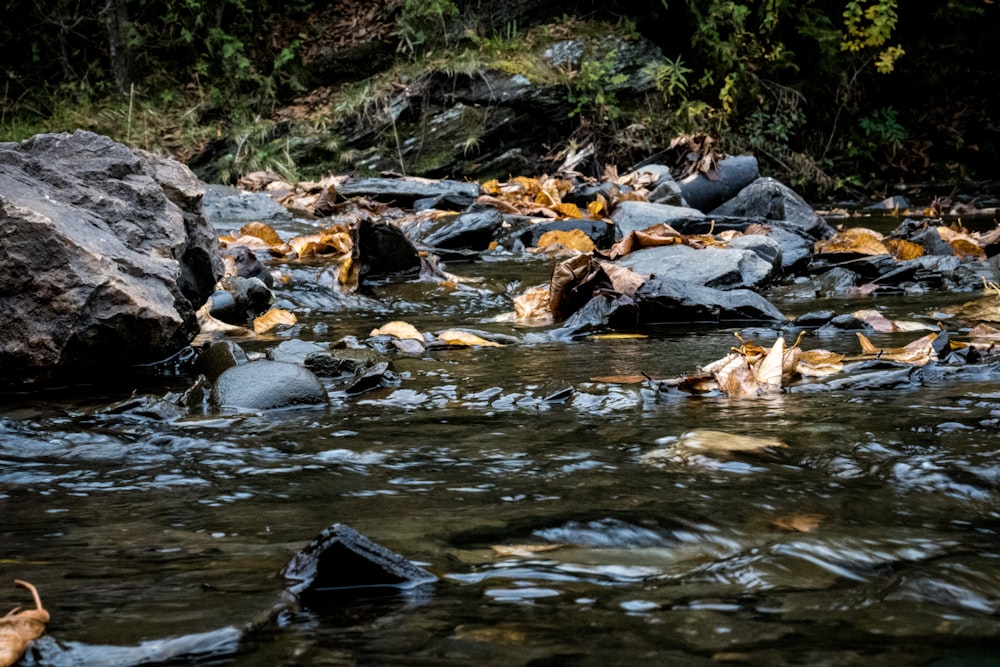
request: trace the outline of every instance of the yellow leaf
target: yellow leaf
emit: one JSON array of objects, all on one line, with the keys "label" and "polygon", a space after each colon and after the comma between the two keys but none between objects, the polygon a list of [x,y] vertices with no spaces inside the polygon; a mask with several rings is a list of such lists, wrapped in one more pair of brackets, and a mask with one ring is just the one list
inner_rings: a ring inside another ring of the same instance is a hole
[{"label": "yellow leaf", "polygon": [[274,229],[268,225],[258,221],[246,223],[239,231],[239,236],[248,236],[255,237],[259,239],[269,246],[281,245],[282,241],[280,237]]},{"label": "yellow leaf", "polygon": [[588,217],[592,219],[603,218],[607,211],[606,201],[602,195],[598,195],[597,199],[593,200],[588,203],[587,210]]},{"label": "yellow leaf", "polygon": [[924,249],[922,245],[903,239],[889,239],[884,241],[884,244],[895,259],[900,261],[904,261],[920,257],[924,255]]},{"label": "yellow leaf", "polygon": [[537,243],[537,247],[541,249],[547,249],[553,246],[560,246],[567,249],[583,253],[590,253],[596,250],[594,243],[586,233],[579,229],[575,229],[567,231],[559,230],[554,230],[546,232],[540,236]]},{"label": "yellow leaf", "polygon": [[413,339],[423,342],[424,338],[422,334],[412,325],[404,321],[392,321],[383,326],[372,330],[369,335],[371,336],[388,335],[400,339]]},{"label": "yellow leaf", "polygon": [[819,349],[801,351],[795,369],[798,374],[807,377],[822,377],[840,372],[843,368],[842,361],[845,355]]},{"label": "yellow leaf", "polygon": [[458,330],[447,330],[441,332],[437,335],[436,340],[445,344],[455,346],[478,347],[502,347],[502,345],[496,342],[487,340],[481,337],[471,333]]},{"label": "yellow leaf", "polygon": [[865,309],[853,312],[853,316],[871,326],[876,332],[887,333],[897,331],[898,329],[894,322],[887,318],[879,312],[873,309]]},{"label": "yellow leaf", "polygon": [[889,248],[882,242],[883,236],[877,232],[864,228],[850,228],[838,232],[829,239],[815,242],[814,249],[817,254],[834,253],[853,253],[865,255],[873,255],[889,254]]},{"label": "yellow leaf", "polygon": [[8,667],[17,663],[24,654],[32,641],[42,636],[50,619],[49,613],[42,605],[39,594],[34,586],[26,581],[14,580],[14,584],[30,591],[34,599],[35,609],[23,609],[16,607],[0,619],[0,665]]},{"label": "yellow leaf", "polygon": [[254,333],[259,335],[268,331],[279,325],[293,325],[297,323],[297,319],[295,315],[287,310],[273,308],[253,320],[253,327]]},{"label": "yellow leaf", "polygon": [[724,457],[736,452],[749,453],[788,447],[785,443],[774,438],[741,435],[710,429],[696,429],[684,433],[663,449],[655,450],[646,453],[639,459],[643,463],[656,465],[666,462],[686,462],[693,457],[714,455]]},{"label": "yellow leaf", "polygon": [[584,217],[578,206],[576,204],[568,203],[560,203],[553,205],[553,208],[560,213],[563,217],[573,219],[581,219]]},{"label": "yellow leaf", "polygon": [[499,182],[497,179],[492,179],[483,183],[481,187],[483,194],[494,196],[501,194],[501,190]]}]

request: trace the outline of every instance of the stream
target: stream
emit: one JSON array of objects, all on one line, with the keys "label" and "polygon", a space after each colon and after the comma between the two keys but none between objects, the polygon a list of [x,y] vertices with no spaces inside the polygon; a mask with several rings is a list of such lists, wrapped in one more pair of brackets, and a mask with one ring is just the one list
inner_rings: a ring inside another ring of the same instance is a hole
[{"label": "stream", "polygon": [[[29,599],[8,584],[17,577],[35,583],[52,618],[48,639],[65,645],[126,646],[246,624],[273,606],[284,585],[278,570],[323,528],[340,521],[438,575],[439,582],[395,596],[350,596],[329,609],[289,611],[240,642],[183,662],[202,665],[658,665],[745,664],[986,665],[1000,662],[1000,389],[995,377],[895,389],[784,393],[751,399],[663,395],[652,383],[618,384],[591,379],[644,372],[657,378],[678,376],[728,354],[736,329],[662,327],[645,331],[646,337],[549,342],[535,330],[495,321],[523,289],[547,279],[552,259],[503,255],[447,265],[450,272],[484,281],[455,287],[428,282],[377,285],[373,297],[337,295],[322,287],[322,264],[278,266],[292,280],[277,291],[278,305],[297,312],[297,326],[241,343],[249,352],[262,352],[291,337],[324,344],[401,319],[424,331],[466,327],[516,336],[522,343],[496,348],[441,349],[393,358],[400,386],[350,397],[332,390],[330,407],[267,412],[168,415],[132,398],[186,390],[192,378],[162,377],[104,387],[5,396],[0,404],[0,576],[0,613]],[[892,318],[921,318],[970,294],[817,299],[795,284],[768,295],[789,316],[826,307],[841,312],[876,307]],[[788,447],[651,466],[641,456],[696,428],[782,440]],[[802,345],[856,354],[857,337],[847,332],[805,338]],[[740,328],[741,335],[771,345],[777,331]],[[877,334],[879,345],[903,345],[915,334]],[[278,229],[284,235],[302,232],[302,221]]]}]

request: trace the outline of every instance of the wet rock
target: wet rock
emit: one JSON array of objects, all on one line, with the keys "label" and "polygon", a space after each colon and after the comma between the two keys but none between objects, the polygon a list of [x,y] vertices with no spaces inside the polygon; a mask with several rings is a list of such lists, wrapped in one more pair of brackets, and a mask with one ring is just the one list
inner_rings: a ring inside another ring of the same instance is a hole
[{"label": "wet rock", "polygon": [[[628,267],[637,273],[658,276],[668,276],[673,279],[720,289],[745,288],[759,287],[767,283],[773,276],[776,264],[768,261],[752,250],[727,247],[709,247],[698,249],[679,244],[675,245],[646,248],[631,253],[617,260],[618,264]],[[772,242],[768,247],[775,260],[780,260],[780,249]],[[766,237],[759,237],[761,242],[766,243]]]},{"label": "wet rock", "polygon": [[811,311],[802,314],[795,318],[793,322],[794,326],[800,328],[818,328],[830,322],[837,314],[831,310],[820,310],[818,311]]},{"label": "wet rock", "polygon": [[[681,193],[688,206],[707,213],[714,210],[735,196],[744,188],[759,178],[757,158],[747,155],[740,156],[729,156],[719,161],[717,167],[717,177],[713,179],[700,172],[690,175],[679,182]],[[724,213],[732,215],[747,215],[739,213]]]},{"label": "wet rock", "polygon": [[819,328],[819,333],[823,333],[849,331],[860,331],[871,332],[875,329],[868,323],[851,314],[844,314],[833,317]]},{"label": "wet rock", "polygon": [[562,326],[549,332],[550,339],[563,340],[608,330],[635,329],[638,324],[638,309],[634,300],[626,296],[618,294],[601,293],[595,296],[569,317]]},{"label": "wet rock", "polygon": [[422,267],[421,259],[418,251],[402,230],[387,223],[362,220],[352,231],[355,242],[360,283],[370,279],[394,275],[417,275]]},{"label": "wet rock", "polygon": [[597,200],[598,196],[604,197],[605,200],[611,200],[612,197],[623,192],[632,192],[631,188],[627,186],[620,186],[611,182],[605,182],[596,183],[586,183],[576,186],[562,197],[562,201],[566,203],[571,203],[581,207],[585,207],[591,202]]},{"label": "wet rock", "polygon": [[378,544],[346,525],[335,523],[323,531],[306,547],[297,553],[281,571],[281,575],[290,582],[286,590],[308,607],[325,605],[331,595],[349,590],[370,589],[407,590],[437,582],[437,577],[403,557]]},{"label": "wet rock", "polygon": [[675,221],[705,218],[704,213],[693,208],[632,201],[625,201],[618,204],[610,216],[616,227],[616,240],[619,240],[633,231],[639,231],[664,222],[673,226]]},{"label": "wet rock", "polygon": [[460,249],[482,251],[487,249],[503,225],[504,220],[502,214],[491,205],[475,204],[467,211],[456,216],[443,216],[423,224],[407,226],[404,230],[410,239],[417,243],[436,249]]},{"label": "wet rock", "polygon": [[31,652],[36,657],[30,664],[43,665],[60,665],[76,667],[88,665],[102,665],[112,667],[128,667],[158,664],[192,664],[202,660],[213,661],[224,655],[237,653],[244,633],[242,629],[234,627],[226,627],[205,632],[169,638],[149,640],[133,646],[97,645],[71,641],[57,640],[50,635],[46,635],[34,641]]},{"label": "wet rock", "polygon": [[300,365],[268,360],[261,360],[247,363],[226,370],[217,379],[211,392],[211,403],[217,408],[232,408],[250,410],[270,410],[298,406],[323,405],[328,402],[327,392],[324,386],[312,372]]},{"label": "wet rock", "polygon": [[363,369],[372,367],[387,360],[383,355],[367,347],[357,348],[336,349],[320,352],[313,352],[306,357],[304,362],[305,366],[321,377],[337,377],[347,375],[360,375]]},{"label": "wet rock", "polygon": [[856,275],[862,282],[871,282],[897,268],[896,260],[890,255],[862,255],[854,253],[826,253],[814,257],[810,267],[810,271],[819,272],[840,268]]},{"label": "wet rock", "polygon": [[639,308],[639,320],[641,324],[682,323],[712,323],[766,321],[783,322],[785,318],[780,311],[763,297],[755,292],[745,289],[724,291],[666,277],[650,279],[636,292],[635,300]]},{"label": "wet rock", "polygon": [[242,223],[254,221],[278,221],[291,219],[291,213],[266,193],[247,192],[229,186],[206,184],[202,205],[205,217],[214,225],[225,223]]},{"label": "wet rock", "polygon": [[238,277],[247,278],[255,278],[261,281],[269,288],[273,288],[273,277],[270,273],[261,263],[253,252],[248,248],[244,246],[232,246],[221,250],[222,256],[231,258],[235,265]]},{"label": "wet rock", "polygon": [[218,341],[209,346],[201,352],[196,363],[196,371],[205,376],[208,380],[213,382],[224,372],[230,368],[248,362],[247,355],[239,345],[232,341]]},{"label": "wet rock", "polygon": [[815,287],[817,295],[824,295],[841,294],[849,290],[859,284],[861,278],[858,274],[841,267],[835,267],[830,270],[825,272],[814,278],[813,283]]},{"label": "wet rock", "polygon": [[834,230],[812,208],[802,197],[786,186],[773,178],[763,177],[747,184],[724,203],[721,202],[711,210],[711,215],[718,215],[763,218],[767,220],[783,222],[785,226],[802,231],[815,239],[824,239],[834,235]]},{"label": "wet rock", "polygon": [[370,367],[359,370],[356,377],[345,390],[346,395],[354,396],[384,388],[399,387],[400,379],[393,371],[389,362],[383,361]]},{"label": "wet rock", "polygon": [[170,356],[188,344],[199,331],[195,312],[210,295],[221,270],[217,240],[201,209],[202,186],[186,166],[117,144],[109,138],[78,130],[72,134],[42,134],[21,143],[0,143],[0,272],[5,277],[0,299],[5,321],[0,327],[0,384],[69,379],[91,379],[98,370],[104,375]]},{"label": "wet rock", "polygon": [[298,339],[292,339],[283,342],[268,351],[268,358],[274,361],[278,361],[287,363],[304,364],[306,359],[311,355],[324,353],[327,350],[322,346],[315,343]]},{"label": "wet rock", "polygon": [[366,197],[375,201],[387,202],[403,207],[410,207],[417,199],[440,198],[440,207],[456,210],[466,209],[481,193],[479,184],[447,180],[440,180],[409,177],[407,178],[352,178],[336,187],[337,194],[342,198]]},{"label": "wet rock", "polygon": [[[232,303],[225,302],[228,309],[242,314],[242,318],[231,323],[244,324],[253,318],[267,311],[273,304],[275,300],[274,293],[260,280],[256,278],[245,278],[238,276],[232,276],[222,280],[220,286],[232,297]],[[214,300],[218,291],[213,296],[213,300],[210,312],[215,316],[216,305]]]}]

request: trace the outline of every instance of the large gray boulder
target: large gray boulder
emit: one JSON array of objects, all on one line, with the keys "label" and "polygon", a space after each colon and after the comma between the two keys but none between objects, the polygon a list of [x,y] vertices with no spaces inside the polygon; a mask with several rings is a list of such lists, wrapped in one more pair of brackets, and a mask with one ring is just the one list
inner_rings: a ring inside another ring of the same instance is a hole
[{"label": "large gray boulder", "polygon": [[707,213],[726,202],[759,177],[758,159],[749,155],[738,156],[728,156],[718,162],[716,171],[711,178],[703,173],[697,172],[686,177],[679,182],[681,194],[689,206]]},{"label": "large gray boulder", "polygon": [[720,289],[755,288],[762,286],[772,279],[776,269],[780,267],[781,250],[778,244],[760,235],[756,240],[770,252],[769,258],[762,257],[761,248],[713,247],[695,249],[686,245],[675,245],[644,248],[620,258],[616,263],[630,268],[637,273],[669,278]]},{"label": "large gray boulder", "polygon": [[770,177],[763,177],[755,180],[742,189],[731,198],[711,211],[710,215],[758,218],[781,222],[783,226],[804,232],[814,239],[824,239],[834,235],[834,230],[813,209],[803,198],[787,186]]},{"label": "large gray boulder", "polygon": [[624,201],[617,205],[610,216],[616,227],[616,240],[619,240],[633,231],[641,231],[649,227],[663,223],[676,227],[680,224],[693,220],[699,221],[705,218],[705,214],[694,208],[636,201]]},{"label": "large gray boulder", "polygon": [[0,143],[0,327],[0,386],[69,378],[90,380],[97,370],[105,376],[132,365],[163,359],[185,347],[199,330],[195,313],[210,295],[222,268],[215,231],[201,213],[202,183],[182,164],[126,147],[102,136],[79,130],[72,134],[43,134],[20,143]]}]

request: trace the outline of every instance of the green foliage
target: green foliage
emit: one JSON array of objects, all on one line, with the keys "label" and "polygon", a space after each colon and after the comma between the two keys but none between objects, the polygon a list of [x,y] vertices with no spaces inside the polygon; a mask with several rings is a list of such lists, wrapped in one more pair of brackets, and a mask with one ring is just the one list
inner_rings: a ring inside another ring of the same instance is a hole
[{"label": "green foliage", "polygon": [[[897,0],[877,0],[865,6],[859,0],[849,0],[843,13],[845,32],[840,49],[853,52],[858,52],[866,49],[883,47],[892,36],[898,20]],[[877,53],[875,64],[877,71],[884,74],[892,72],[896,62],[905,52],[900,45],[886,47]]]},{"label": "green foliage", "polygon": [[688,85],[687,75],[693,73],[692,69],[685,66],[680,55],[675,60],[665,59],[665,62],[654,69],[653,76],[656,87],[667,103],[676,96],[682,97],[687,93]]},{"label": "green foliage", "polygon": [[438,42],[437,38],[438,34],[442,42],[447,44],[448,25],[447,20],[458,15],[458,8],[452,0],[404,0],[400,13],[397,25],[397,33],[408,51],[412,54],[416,52],[418,47],[431,46]]},{"label": "green foliage", "polygon": [[623,84],[628,78],[622,74],[614,74],[617,53],[611,50],[600,60],[585,59],[581,63],[578,71],[571,73],[569,81],[569,87],[566,98],[573,108],[569,115],[573,117],[580,115],[613,121],[621,115],[618,99],[612,87]]}]

